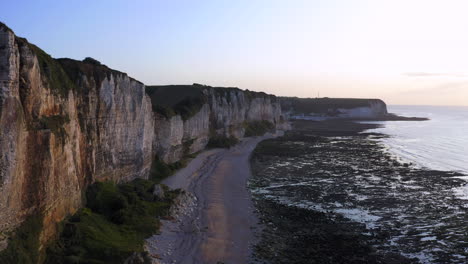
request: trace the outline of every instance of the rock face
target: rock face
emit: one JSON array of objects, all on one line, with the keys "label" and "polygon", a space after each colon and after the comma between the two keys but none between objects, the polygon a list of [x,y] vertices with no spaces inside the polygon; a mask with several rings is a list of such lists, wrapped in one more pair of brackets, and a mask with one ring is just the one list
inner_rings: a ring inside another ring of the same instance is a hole
[{"label": "rock face", "polygon": [[214,88],[202,89],[208,100],[189,118],[185,119],[179,114],[168,118],[154,112],[151,99],[145,92],[145,86],[123,73],[110,69],[94,60],[77,61],[69,59],[54,59],[37,47],[18,37],[7,27],[0,23],[0,232],[12,230],[29,216],[37,214],[45,218],[41,240],[44,244],[56,231],[56,224],[82,206],[83,194],[87,186],[95,181],[110,180],[118,182],[148,177],[153,159],[156,155],[167,162],[177,161],[185,154],[197,152],[204,149],[210,137],[215,134],[243,137],[245,121],[258,120],[268,120],[280,128],[288,128],[281,114],[281,106],[275,97],[259,93],[246,92],[236,89],[221,93]]},{"label": "rock face", "polygon": [[[41,214],[44,218],[44,231],[42,236],[44,241],[55,232],[55,224],[81,206],[82,200],[81,196],[86,186],[96,180],[111,179],[117,181],[125,181],[140,177],[147,177],[153,157],[154,120],[149,99],[145,94],[143,84],[131,79],[125,74],[109,70],[103,66],[87,65],[82,62],[70,61],[61,62],[53,59],[23,39],[16,37],[10,29],[0,27],[0,83],[1,87],[0,106],[0,222],[2,231],[13,229],[31,214]],[[69,78],[63,68],[71,68],[75,63],[77,67],[75,79]],[[105,78],[99,78],[97,73],[104,73]]]},{"label": "rock face", "polygon": [[371,100],[373,101],[369,101],[369,105],[367,106],[351,108],[348,109],[344,108],[338,108],[337,110],[338,114],[337,116],[341,118],[355,118],[359,119],[376,118],[383,117],[387,115],[388,114],[386,106],[387,105],[380,100]]},{"label": "rock face", "polygon": [[223,88],[222,90],[215,88],[206,86],[198,87],[194,86],[193,89],[201,89],[205,102],[197,113],[185,120],[178,114],[170,118],[164,118],[163,116],[156,114],[156,121],[155,130],[156,138],[154,147],[158,156],[163,160],[170,163],[179,160],[183,155],[195,153],[205,148],[211,136],[216,135],[220,135],[228,137],[232,136],[238,138],[243,138],[245,130],[245,125],[249,122],[253,121],[266,120],[274,124],[277,129],[284,130],[289,129],[289,125],[282,115],[280,103],[275,96],[268,95],[261,93],[246,92],[239,89],[231,88]]},{"label": "rock face", "polygon": [[365,99],[343,98],[292,98],[284,97],[280,99],[283,111],[288,113],[293,119],[305,119],[318,120],[332,118],[372,119],[384,118],[388,116],[386,103],[379,99]]}]

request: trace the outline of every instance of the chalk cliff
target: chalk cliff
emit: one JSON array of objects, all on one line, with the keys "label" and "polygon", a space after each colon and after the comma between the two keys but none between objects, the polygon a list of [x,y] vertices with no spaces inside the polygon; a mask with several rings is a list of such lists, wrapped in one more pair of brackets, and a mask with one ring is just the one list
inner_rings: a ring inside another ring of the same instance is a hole
[{"label": "chalk cliff", "polygon": [[82,206],[84,189],[94,181],[111,180],[118,182],[148,177],[152,162],[156,156],[167,162],[175,162],[185,154],[194,153],[204,149],[210,137],[216,135],[243,137],[246,121],[266,120],[272,123],[279,129],[286,129],[288,125],[282,116],[280,102],[274,96],[231,88],[221,89],[203,86],[197,88],[201,93],[201,101],[189,115],[176,113],[165,115],[153,110],[158,107],[145,90],[145,85],[123,73],[111,69],[90,58],[80,61],[68,59],[54,59],[37,47],[18,37],[6,26],[0,23],[0,234],[12,230],[30,215],[43,215],[44,225],[41,240],[44,244],[56,231],[57,223]]},{"label": "chalk cliff", "polygon": [[344,98],[304,98],[282,97],[280,100],[284,112],[286,112],[293,118],[305,119],[336,118],[370,119],[388,118],[387,106],[381,99],[366,99]]},{"label": "chalk cliff", "polygon": [[[274,96],[265,94],[246,91],[235,88],[216,88],[194,84],[190,86],[170,86],[150,87],[156,89],[164,90],[160,92],[150,93],[151,97],[157,96],[160,98],[170,97],[169,93],[179,92],[183,94],[185,90],[190,89],[199,91],[198,95],[191,95],[199,105],[194,113],[184,119],[183,115],[177,114],[171,117],[167,118],[155,112],[156,120],[156,138],[154,146],[156,152],[160,158],[167,162],[173,162],[178,160],[185,154],[192,154],[204,149],[211,136],[218,135],[240,138],[244,137],[245,127],[249,122],[256,121],[265,120],[269,121],[275,125],[277,129],[284,130],[289,128],[289,124],[285,120],[282,114],[279,100]],[[187,98],[181,97],[179,101],[182,101]],[[158,100],[153,100],[156,105]]]}]

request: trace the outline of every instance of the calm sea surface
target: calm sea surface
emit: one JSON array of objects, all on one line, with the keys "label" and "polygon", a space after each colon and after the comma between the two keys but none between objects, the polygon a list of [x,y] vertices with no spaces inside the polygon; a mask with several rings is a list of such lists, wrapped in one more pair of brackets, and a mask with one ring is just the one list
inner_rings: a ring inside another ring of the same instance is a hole
[{"label": "calm sea surface", "polygon": [[[388,106],[389,112],[404,116],[428,117],[431,120],[422,122],[418,121],[400,121],[378,122],[384,124],[384,127],[372,130],[374,132],[380,132],[391,136],[390,138],[382,139],[382,142],[388,146],[388,150],[399,158],[412,162],[418,166],[437,170],[458,171],[468,175],[468,107],[432,106],[395,106]],[[468,200],[468,186],[454,190],[462,197]]]},{"label": "calm sea surface", "polygon": [[403,121],[382,122],[385,126],[374,131],[384,133],[393,137],[383,140],[390,147],[390,151],[396,154],[402,158],[410,160],[419,165],[434,169],[468,172],[468,107],[419,106],[389,106],[389,112],[395,113],[404,116],[413,116],[430,118],[432,120],[423,122]]}]

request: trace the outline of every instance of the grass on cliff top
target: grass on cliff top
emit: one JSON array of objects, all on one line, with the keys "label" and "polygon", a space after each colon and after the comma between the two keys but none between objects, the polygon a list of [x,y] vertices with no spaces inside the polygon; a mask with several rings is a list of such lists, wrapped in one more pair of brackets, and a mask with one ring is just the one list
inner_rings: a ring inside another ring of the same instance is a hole
[{"label": "grass on cliff top", "polygon": [[58,61],[51,57],[51,56],[35,45],[30,43],[24,38],[16,37],[16,41],[20,47],[27,45],[30,49],[36,56],[38,60],[42,80],[51,91],[55,94],[64,97],[68,96],[68,92],[71,90],[76,89],[76,85],[72,82],[67,74],[63,69]]},{"label": "grass on cliff top", "polygon": [[14,33],[12,29],[7,26],[6,24],[1,21],[0,22],[0,28],[4,28],[6,31],[10,31],[10,32]]},{"label": "grass on cliff top", "polygon": [[274,130],[275,126],[272,122],[264,120],[260,120],[262,121],[249,121],[244,123],[245,131],[244,137],[258,136],[262,136],[266,133]]},{"label": "grass on cliff top", "polygon": [[217,97],[222,97],[226,99],[228,103],[232,101],[233,92],[243,92],[245,97],[248,99],[268,97],[274,98],[274,96],[261,92],[255,92],[247,90],[243,90],[233,87],[214,87],[198,84],[191,85],[178,85],[156,86],[146,86],[146,93],[150,96],[152,104],[153,111],[162,115],[167,118],[170,118],[175,115],[181,115],[182,119],[186,120],[192,117],[199,112],[202,106],[210,100],[203,91],[208,89],[212,89]]},{"label": "grass on cliff top", "polygon": [[[71,80],[81,88],[84,86],[81,82],[82,80],[82,76],[86,76],[90,80],[91,78],[94,79],[96,86],[99,87],[104,79],[110,79],[112,75],[126,75],[125,73],[115,70],[111,69],[105,65],[100,63],[99,61],[89,57],[86,57],[83,61],[75,60],[67,58],[60,58],[55,60],[60,64],[67,74]],[[137,80],[130,78],[135,81]]]},{"label": "grass on cliff top", "polygon": [[84,75],[89,78],[93,78],[97,86],[100,86],[101,82],[106,78],[110,78],[110,74],[122,75],[126,75],[126,74],[109,68],[93,58],[88,57],[81,61],[65,58],[55,59],[35,45],[30,43],[24,38],[16,37],[16,41],[20,47],[28,46],[38,59],[42,80],[51,91],[55,94],[64,97],[68,96],[68,92],[82,87],[81,78]]},{"label": "grass on cliff top", "polygon": [[171,85],[169,86],[146,86],[146,92],[151,99],[153,112],[158,113],[167,118],[170,118],[176,115],[180,115],[183,120],[187,120],[194,115],[199,112],[203,104],[207,102],[206,98],[201,89],[188,85]]}]

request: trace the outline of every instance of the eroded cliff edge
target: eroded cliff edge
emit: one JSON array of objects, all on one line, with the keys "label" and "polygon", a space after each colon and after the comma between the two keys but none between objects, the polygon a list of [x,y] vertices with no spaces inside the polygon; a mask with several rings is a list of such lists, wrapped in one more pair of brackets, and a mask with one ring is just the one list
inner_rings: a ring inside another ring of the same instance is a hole
[{"label": "eroded cliff edge", "polygon": [[270,122],[280,129],[288,128],[276,97],[262,93],[249,92],[234,88],[218,88],[196,85],[191,87],[196,90],[197,96],[182,96],[176,106],[195,100],[196,104],[187,111],[169,107],[169,113],[158,111],[157,95],[140,82],[131,78],[124,73],[113,70],[92,59],[81,61],[66,59],[54,59],[25,39],[18,37],[6,26],[0,23],[0,221],[0,232],[7,234],[31,215],[41,215],[43,219],[43,230],[40,237],[43,245],[56,233],[57,223],[83,205],[83,194],[87,186],[95,181],[108,180],[119,182],[148,177],[152,162],[156,158],[169,162],[176,162],[185,154],[194,153],[204,149],[210,138],[217,135],[243,137],[247,123],[261,120]]}]

